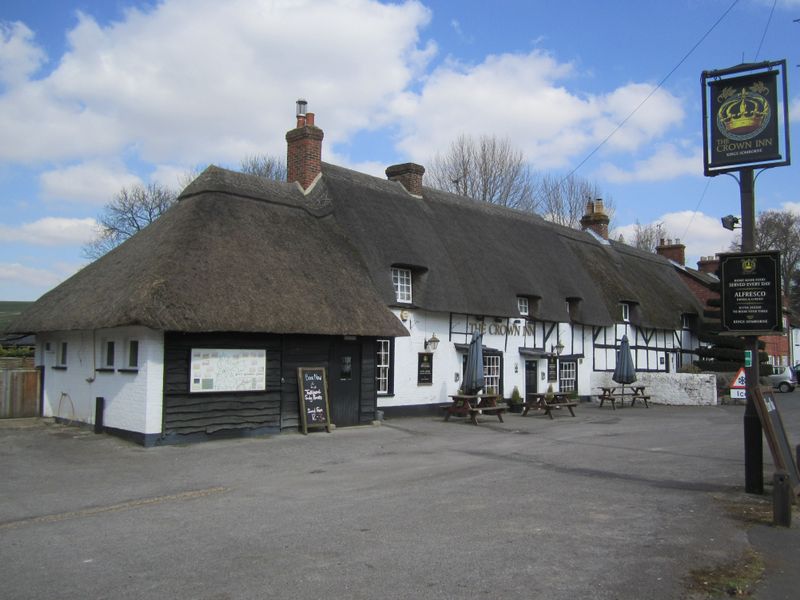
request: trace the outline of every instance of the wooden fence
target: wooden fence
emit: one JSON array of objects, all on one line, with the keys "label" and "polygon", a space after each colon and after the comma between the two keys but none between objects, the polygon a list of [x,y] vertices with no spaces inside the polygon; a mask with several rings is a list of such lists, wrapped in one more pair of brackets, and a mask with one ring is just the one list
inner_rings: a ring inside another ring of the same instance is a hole
[{"label": "wooden fence", "polygon": [[0,418],[18,418],[39,416],[40,408],[41,380],[40,371],[34,368],[26,368],[22,365],[3,364],[0,370]]}]

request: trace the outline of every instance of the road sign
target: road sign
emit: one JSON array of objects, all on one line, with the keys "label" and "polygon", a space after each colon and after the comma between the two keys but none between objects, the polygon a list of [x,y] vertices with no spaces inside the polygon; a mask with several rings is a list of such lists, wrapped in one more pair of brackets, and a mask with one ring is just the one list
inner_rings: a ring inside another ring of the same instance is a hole
[{"label": "road sign", "polygon": [[746,400],[746,390],[738,388],[731,388],[730,395],[731,399],[735,399]]},{"label": "road sign", "polygon": [[741,367],[735,377],[732,381],[730,387],[733,389],[746,389],[746,378],[745,371],[744,367]]},{"label": "road sign", "polygon": [[752,350],[745,350],[744,352],[745,366],[746,367],[752,367]]}]

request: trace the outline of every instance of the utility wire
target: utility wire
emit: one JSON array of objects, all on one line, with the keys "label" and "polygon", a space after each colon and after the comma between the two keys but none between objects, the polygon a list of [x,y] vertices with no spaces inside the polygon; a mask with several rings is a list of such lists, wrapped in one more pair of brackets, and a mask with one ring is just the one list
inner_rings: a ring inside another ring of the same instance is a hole
[{"label": "utility wire", "polygon": [[707,182],[694,210],[691,217],[689,222],[687,225],[683,235],[680,239],[685,239],[696,215],[710,185],[712,178],[707,178]]},{"label": "utility wire", "polygon": [[740,0],[734,0],[732,3],[710,28],[703,35],[670,71],[658,84],[615,128],[563,179],[566,180],[570,177],[577,171],[615,135],[638,111],[663,85],[700,45],[720,23],[735,6]]},{"label": "utility wire", "polygon": [[757,50],[755,54],[754,62],[757,62],[762,46],[768,30],[777,4],[777,0],[774,0],[771,10],[760,41]]}]

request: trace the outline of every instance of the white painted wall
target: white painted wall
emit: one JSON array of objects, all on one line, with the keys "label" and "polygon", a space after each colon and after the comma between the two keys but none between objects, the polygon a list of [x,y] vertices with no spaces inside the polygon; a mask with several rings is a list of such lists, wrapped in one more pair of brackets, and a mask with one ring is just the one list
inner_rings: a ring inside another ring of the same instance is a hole
[{"label": "white painted wall", "polygon": [[[718,400],[716,390],[716,375],[709,374],[664,373],[643,372],[637,374],[636,385],[646,386],[646,392],[650,397],[649,403],[671,405],[718,405]],[[596,372],[591,375],[592,389],[604,386],[620,386],[612,381],[612,373],[602,373]],[[592,399],[599,402],[595,394]],[[592,390],[596,394],[598,390]]]},{"label": "white painted wall", "polygon": [[[95,422],[95,397],[105,397],[104,426],[141,433],[160,433],[162,426],[163,370],[163,333],[142,326],[88,331],[75,331],[37,334],[36,364],[45,366],[44,405],[44,416],[75,420],[91,424]],[[115,369],[109,372],[97,371],[102,368],[103,346],[106,340],[115,341]],[[127,367],[128,340],[139,341],[139,370],[126,372],[121,370]],[[68,344],[66,369],[52,368],[57,365],[58,349],[65,340]],[[49,342],[50,350],[46,349]]]}]

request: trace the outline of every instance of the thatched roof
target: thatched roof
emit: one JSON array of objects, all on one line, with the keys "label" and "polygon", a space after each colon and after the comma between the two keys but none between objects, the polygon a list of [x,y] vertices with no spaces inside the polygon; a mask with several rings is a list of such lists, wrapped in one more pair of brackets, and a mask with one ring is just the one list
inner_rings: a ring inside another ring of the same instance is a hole
[{"label": "thatched roof", "polygon": [[420,277],[413,291],[414,306],[430,310],[479,315],[517,316],[517,295],[540,299],[535,317],[545,321],[570,322],[566,299],[575,299],[572,321],[593,325],[609,325],[618,320],[620,302],[633,303],[632,322],[645,327],[680,328],[682,313],[701,314],[697,301],[665,258],[618,243],[598,240],[594,235],[549,223],[534,215],[479,202],[425,187],[421,198],[410,196],[400,184],[323,163],[323,183],[334,206],[335,217],[361,251],[382,299],[388,304],[396,304],[389,273],[392,266],[409,265]]},{"label": "thatched roof", "polygon": [[[392,266],[409,266],[414,273],[413,307],[434,311],[493,316],[517,316],[517,295],[535,299],[535,319],[603,326],[618,322],[619,302],[631,302],[633,324],[667,329],[680,328],[681,313],[702,314],[697,302],[667,259],[612,242],[603,242],[591,234],[553,225],[534,215],[490,205],[424,187],[422,198],[408,194],[401,184],[323,163],[323,175],[306,196],[296,186],[210,167],[182,193],[180,201],[153,224],[41,298],[12,325],[17,332],[99,328],[138,324],[166,331],[225,331],[400,336],[408,333],[386,306],[397,306],[390,275]],[[573,314],[567,312],[567,299],[573,300]]]},{"label": "thatched roof", "polygon": [[383,336],[407,336],[406,330],[373,290],[368,274],[358,254],[334,221],[307,203],[297,186],[209,167],[184,191],[179,201],[158,220],[39,299],[11,325],[15,332],[91,329],[140,324],[158,330],[185,331],[214,331]]}]

